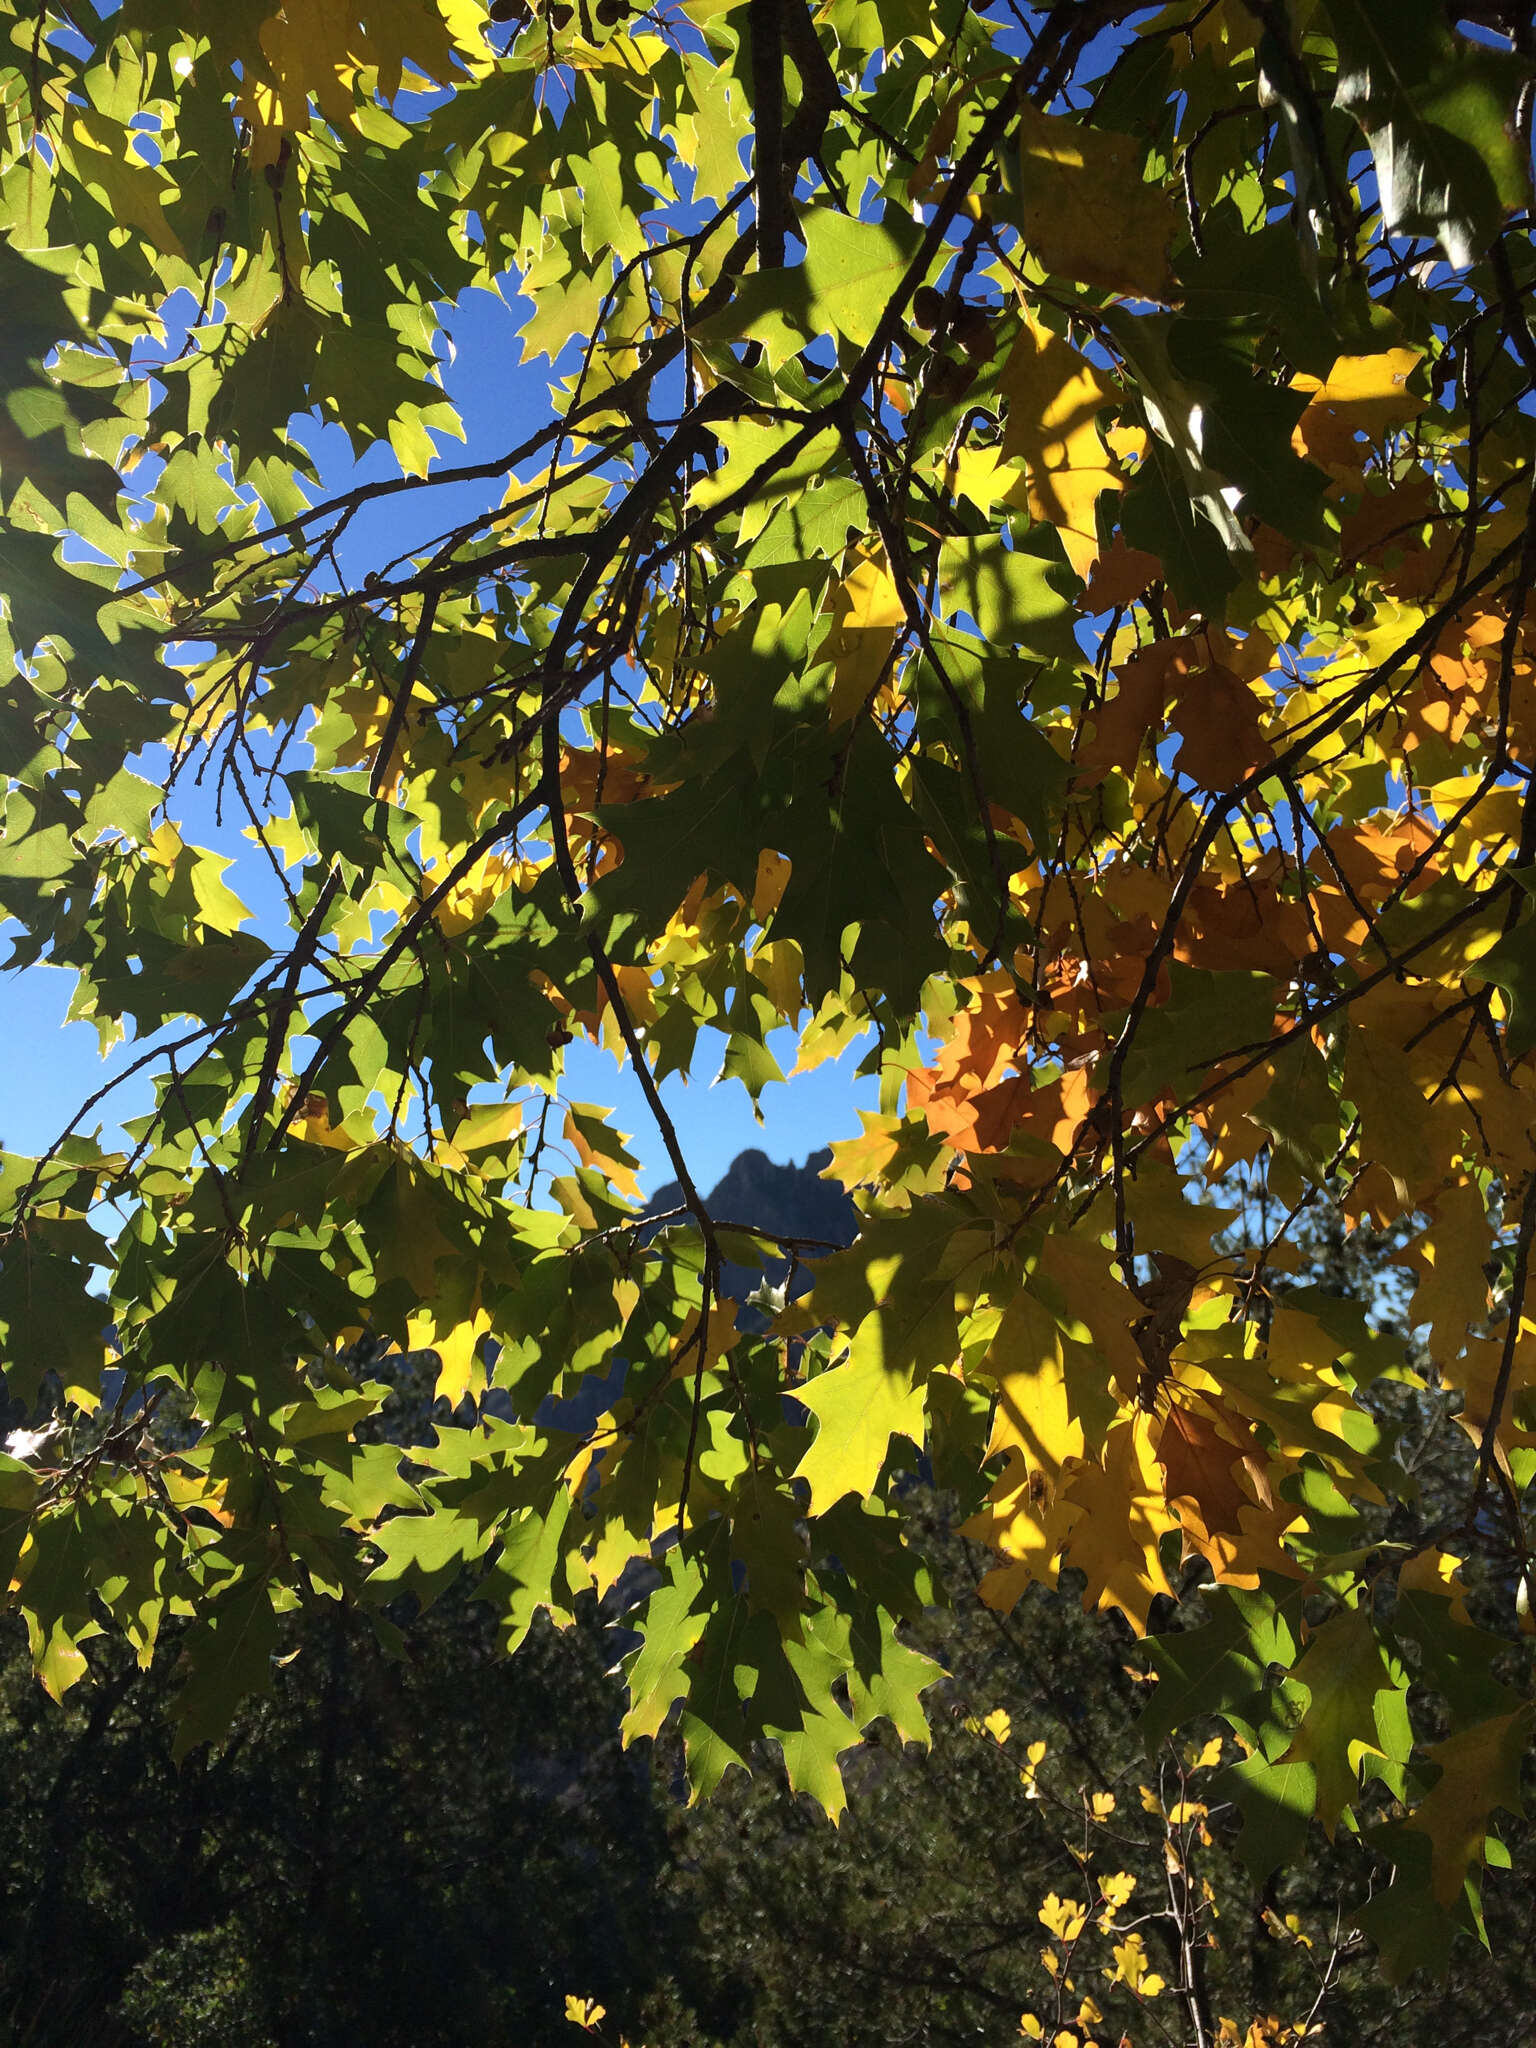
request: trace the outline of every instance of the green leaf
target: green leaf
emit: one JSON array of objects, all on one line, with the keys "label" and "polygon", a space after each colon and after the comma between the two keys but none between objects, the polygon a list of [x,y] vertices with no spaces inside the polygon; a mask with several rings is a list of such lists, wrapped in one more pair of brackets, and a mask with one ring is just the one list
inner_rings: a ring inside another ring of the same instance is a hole
[{"label": "green leaf", "polygon": [[31,1406],[35,1401],[44,1371],[56,1371],[67,1386],[98,1394],[106,1355],[105,1335],[110,1314],[101,1299],[88,1291],[92,1276],[90,1264],[49,1248],[49,1225],[12,1240],[0,1257],[0,1351],[10,1398]]},{"label": "green leaf", "polygon": [[641,1642],[626,1664],[629,1705],[622,1724],[624,1741],[658,1734],[674,1702],[690,1690],[683,1664],[704,1630],[709,1614],[698,1602],[705,1581],[697,1561],[678,1548],[667,1559],[667,1580],[650,1595],[640,1622]]},{"label": "green leaf", "polygon": [[1526,918],[1468,964],[1469,975],[1491,982],[1505,993],[1506,1000],[1505,1042],[1511,1058],[1519,1058],[1536,1046],[1536,919]]},{"label": "green leaf", "polygon": [[1358,1797],[1358,1772],[1362,1758],[1373,1753],[1401,1763],[1408,1752],[1391,1756],[1383,1743],[1390,1740],[1396,1749],[1399,1721],[1381,1695],[1406,1694],[1406,1681],[1392,1677],[1366,1610],[1343,1608],[1312,1633],[1294,1675],[1294,1682],[1309,1689],[1309,1703],[1290,1746],[1276,1764],[1303,1762],[1311,1765],[1316,1781],[1316,1812],[1331,1840],[1340,1816]]},{"label": "green leaf", "polygon": [[1140,1020],[1122,1071],[1122,1088],[1126,1105],[1135,1105],[1168,1088],[1180,1099],[1195,1093],[1208,1077],[1208,1068],[1222,1056],[1265,1044],[1273,1034],[1273,985],[1268,977],[1258,972],[1210,971],[1175,964],[1169,969],[1170,991],[1167,1002],[1147,1009]]},{"label": "green leaf", "polygon": [[932,1738],[920,1695],[944,1676],[941,1665],[898,1640],[896,1619],[882,1610],[872,1626],[861,1618],[853,1622],[850,1646],[854,1664],[847,1681],[855,1721],[861,1729],[877,1718],[887,1718],[902,1742],[914,1742],[929,1748]]},{"label": "green leaf", "polygon": [[1300,1624],[1300,1589],[1273,1582],[1251,1591],[1227,1587],[1203,1589],[1200,1602],[1209,1617],[1201,1627],[1150,1637],[1146,1650],[1159,1680],[1156,1688],[1138,1726],[1149,1752],[1155,1751],[1178,1728],[1207,1715],[1220,1715],[1256,1749],[1280,1726],[1272,1696],[1271,1667],[1291,1665],[1298,1651],[1293,1623]]},{"label": "green leaf", "polygon": [[1222,517],[1212,518],[1213,498],[1207,489],[1193,500],[1174,453],[1154,439],[1125,493],[1120,526],[1127,544],[1156,556],[1180,602],[1210,617],[1221,617],[1227,595],[1236,588],[1240,577],[1233,558],[1241,552]]},{"label": "green leaf", "polygon": [[895,207],[888,207],[879,223],[862,220],[828,208],[815,207],[801,214],[800,230],[806,245],[804,269],[811,296],[810,318],[815,329],[828,322],[849,342],[862,349],[875,335],[897,283],[915,255],[922,238],[919,226]]},{"label": "green leaf", "polygon": [[1513,54],[1457,41],[1437,0],[1404,0],[1387,15],[1369,0],[1328,0],[1339,54],[1336,102],[1356,119],[1371,143],[1383,215],[1391,232],[1437,240],[1452,264],[1466,267],[1483,254],[1502,226],[1506,213],[1529,202],[1531,177],[1517,139],[1516,104],[1526,73]]},{"label": "green leaf", "polygon": [[1272,1763],[1257,1754],[1220,1772],[1211,1782],[1207,1796],[1212,1802],[1230,1800],[1244,1816],[1237,1851],[1254,1884],[1261,1885],[1277,1869],[1304,1861],[1308,1828],[1317,1800],[1316,1777],[1311,1765],[1301,1760]]},{"label": "green leaf", "polygon": [[263,1577],[247,1576],[213,1602],[182,1639],[183,1684],[168,1710],[177,1724],[173,1753],[178,1760],[203,1742],[218,1740],[225,1734],[244,1699],[271,1691],[279,1628],[269,1589]]},{"label": "green leaf", "polygon": [[956,538],[945,542],[940,552],[939,581],[951,614],[967,614],[975,620],[983,639],[995,647],[1013,647],[1043,660],[1072,659],[1076,644],[1072,633],[1071,574],[1058,560],[1032,552],[1028,546],[1007,547],[1000,536]]},{"label": "green leaf", "polygon": [[1168,361],[1181,380],[1201,401],[1198,426],[1192,430],[1202,461],[1242,492],[1238,511],[1257,517],[1298,542],[1321,543],[1327,536],[1321,504],[1329,481],[1323,471],[1294,452],[1291,443],[1294,428],[1306,404],[1306,397],[1268,379],[1258,370],[1251,347],[1245,347],[1240,323],[1198,322],[1180,317],[1167,332]]},{"label": "green leaf", "polygon": [[[831,329],[860,349],[874,337],[892,293],[920,244],[921,230],[893,208],[880,223],[852,218],[822,206],[804,211],[799,227],[807,248],[802,265],[756,272],[741,283],[728,309],[700,324],[696,332],[700,341],[751,340],[762,343],[769,368],[776,372],[794,355]],[[735,365],[724,354],[715,359],[726,375]]]}]

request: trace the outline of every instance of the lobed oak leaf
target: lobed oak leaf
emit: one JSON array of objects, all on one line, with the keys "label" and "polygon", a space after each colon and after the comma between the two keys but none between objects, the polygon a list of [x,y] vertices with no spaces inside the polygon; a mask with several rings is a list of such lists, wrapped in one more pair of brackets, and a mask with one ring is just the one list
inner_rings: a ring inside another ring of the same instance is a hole
[{"label": "lobed oak leaf", "polygon": [[886,1367],[879,1310],[872,1311],[854,1332],[847,1361],[798,1388],[796,1398],[818,1420],[817,1434],[792,1474],[810,1487],[810,1513],[821,1515],[846,1494],[869,1495],[889,1452],[891,1436],[900,1434],[921,1445],[926,1405],[924,1387],[912,1384],[911,1371]]},{"label": "lobed oak leaf", "polygon": [[[1251,1426],[1217,1403],[1211,1403],[1236,1436],[1223,1435],[1211,1420],[1191,1407],[1175,1403],[1167,1410],[1157,1439],[1156,1457],[1164,1472],[1167,1497],[1171,1505],[1186,1498],[1197,1508],[1203,1533],[1241,1535],[1240,1511],[1256,1504],[1272,1504],[1261,1451]],[[1245,1486],[1236,1475],[1242,1469],[1250,1482]]]},{"label": "lobed oak leaf", "polygon": [[1198,656],[1193,641],[1169,639],[1157,641],[1120,664],[1115,671],[1117,694],[1094,712],[1093,736],[1079,749],[1075,763],[1079,777],[1091,783],[1113,767],[1132,768],[1147,741],[1159,732],[1172,695]]},{"label": "lobed oak leaf", "polygon": [[1265,1063],[1238,1073],[1230,1080],[1223,1080],[1212,1095],[1195,1110],[1195,1117],[1210,1152],[1212,1178],[1220,1180],[1235,1166],[1249,1163],[1268,1140],[1269,1133],[1250,1114],[1268,1090],[1272,1077]]},{"label": "lobed oak leaf", "polygon": [[1428,406],[1427,396],[1408,390],[1408,380],[1424,358],[1424,350],[1402,345],[1372,355],[1339,355],[1325,378],[1300,372],[1291,379],[1292,389],[1308,394],[1309,405],[1296,430],[1305,443],[1309,415],[1314,408],[1329,410],[1355,430],[1376,437],[1418,416]]},{"label": "lobed oak leaf", "polygon": [[1448,1161],[1456,1157],[1460,1133],[1454,1113],[1444,1101],[1427,1102],[1416,1081],[1411,1064],[1397,1046],[1360,1024],[1350,1031],[1344,1069],[1343,1092],[1352,1101],[1359,1116],[1359,1144],[1362,1155],[1391,1176],[1401,1210],[1410,1211],[1442,1186]]},{"label": "lobed oak leaf", "polygon": [[1499,1807],[1517,1815],[1523,1811],[1521,1787],[1522,1767],[1531,1733],[1533,1710],[1527,1703],[1508,1714],[1493,1717],[1427,1748],[1426,1761],[1439,1767],[1439,1778],[1405,1823],[1408,1831],[1429,1837],[1433,1891],[1442,1906],[1451,1906],[1461,1894],[1473,1861],[1482,1855],[1490,1817]]},{"label": "lobed oak leaf", "polygon": [[1178,684],[1169,724],[1183,739],[1173,765],[1209,790],[1227,790],[1273,758],[1273,749],[1262,728],[1261,704],[1251,687],[1230,670],[1216,663],[1187,669]]},{"label": "lobed oak leaf", "polygon": [[960,1533],[988,1546],[1004,1561],[983,1576],[978,1590],[984,1605],[1008,1613],[1032,1583],[1054,1584],[1058,1553],[1082,1510],[1059,1492],[1053,1500],[1046,1474],[1030,1467],[1022,1451],[1012,1453],[1002,1475],[993,1485],[982,1508],[961,1525]]},{"label": "lobed oak leaf", "polygon": [[[1021,1075],[977,1095],[969,1101],[974,1148],[981,1151],[1003,1151],[1017,1137],[1044,1142],[1065,1157],[1072,1153],[1090,1115],[1095,1099],[1091,1076],[1086,1068],[1069,1069],[1053,1081],[1037,1086],[1029,1075]],[[930,1127],[940,1128],[930,1113]]]},{"label": "lobed oak leaf", "polygon": [[1026,101],[1020,114],[1020,219],[1026,243],[1050,273],[1139,298],[1170,302],[1178,292],[1168,256],[1178,217],[1171,194],[1141,181],[1138,143],[1129,136],[1092,127],[1068,116],[1043,114]]},{"label": "lobed oak leaf", "polygon": [[1292,970],[1312,952],[1313,938],[1303,906],[1279,895],[1281,875],[1277,861],[1258,861],[1243,875],[1203,882],[1188,893],[1186,917],[1174,942],[1173,957],[1187,964],[1208,969],[1250,969],[1282,974]]},{"label": "lobed oak leaf", "polygon": [[[1480,1444],[1493,1412],[1494,1393],[1503,1370],[1507,1328],[1494,1338],[1468,1338],[1462,1357],[1442,1363],[1442,1381],[1449,1387],[1460,1387],[1465,1399],[1456,1420],[1473,1441]],[[1536,1443],[1536,1437],[1519,1423],[1515,1411],[1518,1398],[1536,1384],[1536,1333],[1524,1319],[1515,1345],[1496,1434],[1496,1454],[1507,1469],[1508,1452],[1517,1447]]]},{"label": "lobed oak leaf", "polygon": [[1341,1816],[1359,1795],[1359,1765],[1366,1756],[1388,1757],[1399,1744],[1399,1731],[1391,1715],[1391,1701],[1406,1692],[1406,1682],[1389,1669],[1366,1609],[1343,1607],[1312,1634],[1294,1673],[1295,1681],[1309,1689],[1310,1701],[1292,1742],[1277,1763],[1310,1765],[1316,1777],[1316,1812],[1331,1840]]},{"label": "lobed oak leaf", "polygon": [[637,1201],[641,1198],[638,1175],[639,1161],[627,1150],[628,1136],[612,1129],[608,1123],[609,1111],[598,1105],[573,1102],[568,1104],[565,1121],[565,1136],[583,1165],[597,1169],[628,1199]]},{"label": "lobed oak leaf", "polygon": [[1052,1230],[1041,1244],[1033,1284],[1035,1291],[1048,1300],[1062,1325],[1077,1343],[1091,1345],[1110,1386],[1123,1404],[1133,1397],[1141,1374],[1142,1356],[1135,1333],[1145,1314],[1145,1306],[1119,1279],[1114,1251],[1087,1232]]},{"label": "lobed oak leaf", "polygon": [[1151,1601],[1172,1590],[1158,1553],[1162,1537],[1179,1524],[1168,1507],[1151,1449],[1149,1418],[1138,1412],[1116,1422],[1106,1437],[1101,1458],[1086,1461],[1073,1472],[1064,1490],[1064,1497],[1083,1512],[1065,1541],[1064,1561],[1085,1574],[1084,1607],[1118,1605],[1137,1634],[1145,1634]]},{"label": "lobed oak leaf", "polygon": [[1086,612],[1100,612],[1128,605],[1146,591],[1149,585],[1163,575],[1163,565],[1157,556],[1127,544],[1122,534],[1117,531],[1108,547],[1100,552],[1094,562],[1081,605]]},{"label": "lobed oak leaf", "polygon": [[1404,1257],[1419,1275],[1412,1300],[1413,1321],[1430,1325],[1429,1349],[1441,1366],[1449,1369],[1467,1341],[1468,1326],[1485,1320],[1489,1304],[1489,1285],[1484,1269],[1491,1255],[1492,1237],[1484,1202],[1475,1182],[1459,1177],[1424,1204],[1431,1218],[1424,1232],[1408,1249]]},{"label": "lobed oak leaf", "polygon": [[1085,1440],[1082,1419],[1073,1411],[1061,1330],[1050,1310],[1026,1290],[1020,1290],[1008,1303],[980,1368],[998,1387],[987,1458],[1012,1451],[1022,1452],[1032,1472],[1040,1473],[1053,1494],[1071,1465],[1083,1456]]},{"label": "lobed oak leaf", "polygon": [[998,389],[1008,402],[1001,447],[1002,459],[1024,461],[1025,503],[1034,517],[1055,526],[1074,569],[1086,578],[1100,553],[1095,508],[1102,491],[1120,488],[1120,479],[1094,424],[1099,412],[1118,401],[1118,394],[1090,362],[1026,313],[1021,330],[999,374]]},{"label": "lobed oak leaf", "polygon": [[824,651],[835,664],[836,673],[828,705],[828,719],[834,728],[848,723],[867,704],[889,671],[891,653],[906,616],[898,586],[883,560],[861,555],[833,600],[833,630]]},{"label": "lobed oak leaf", "polygon": [[436,1352],[441,1363],[434,1393],[455,1409],[467,1393],[483,1391],[488,1375],[478,1356],[479,1340],[493,1327],[489,1312],[481,1305],[479,1277],[468,1261],[454,1261],[450,1269],[450,1285],[439,1284],[438,1297],[411,1316],[406,1324],[410,1349]]}]

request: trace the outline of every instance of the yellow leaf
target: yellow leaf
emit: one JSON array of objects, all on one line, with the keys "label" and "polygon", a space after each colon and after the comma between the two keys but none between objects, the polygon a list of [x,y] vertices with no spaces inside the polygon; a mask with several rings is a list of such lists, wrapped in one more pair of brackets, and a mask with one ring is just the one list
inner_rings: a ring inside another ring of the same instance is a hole
[{"label": "yellow leaf", "polygon": [[888,1370],[884,1362],[881,1315],[877,1309],[864,1318],[854,1336],[847,1361],[798,1388],[797,1399],[818,1419],[817,1435],[793,1474],[809,1482],[811,1514],[822,1514],[847,1493],[866,1494],[872,1491],[889,1450],[891,1435],[901,1434],[920,1446],[924,1431],[925,1389],[912,1386],[909,1372]]},{"label": "yellow leaf", "polygon": [[625,1198],[639,1201],[638,1161],[627,1151],[627,1135],[612,1129],[607,1122],[608,1111],[598,1105],[574,1102],[568,1105],[564,1134],[583,1165],[598,1170]]},{"label": "yellow leaf", "polygon": [[1003,459],[1022,457],[1025,470],[1025,502],[1035,518],[1056,526],[1074,570],[1086,579],[1099,552],[1095,507],[1100,492],[1121,486],[1094,422],[1099,411],[1116,401],[1116,394],[1085,358],[1026,314],[1024,325],[999,377],[999,387],[1009,400],[1002,444]]},{"label": "yellow leaf", "polygon": [[[1136,1888],[1135,1876],[1121,1872],[1100,1879],[1100,1892],[1106,1902],[1113,1910],[1118,1911],[1127,1903]],[[1105,1798],[1111,1795],[1098,1795]]]},{"label": "yellow leaf", "polygon": [[980,1724],[998,1745],[1006,1744],[1011,1734],[1011,1718],[1006,1710],[999,1708],[988,1714]]},{"label": "yellow leaf", "polygon": [[[709,1324],[703,1345],[702,1366],[706,1371],[735,1344],[739,1335],[736,1325],[736,1303],[730,1300],[715,1300],[711,1306]],[[690,1380],[700,1371],[701,1355],[698,1334],[700,1318],[697,1308],[691,1310],[672,1348],[675,1378]]]},{"label": "yellow leaf", "polygon": [[1061,1331],[1049,1308],[1022,1289],[1009,1302],[980,1370],[997,1382],[998,1397],[987,1454],[988,1458],[1010,1450],[1022,1451],[1031,1467],[1043,1473],[1054,1491],[1068,1461],[1082,1458],[1085,1447],[1082,1423],[1072,1412],[1067,1393]]},{"label": "yellow leaf", "polygon": [[[1292,378],[1292,388],[1311,394],[1309,407],[1328,407],[1343,418],[1348,425],[1375,436],[1422,413],[1428,400],[1406,390],[1406,380],[1422,358],[1423,351],[1412,347],[1397,347],[1370,356],[1344,356],[1336,359],[1325,380],[1301,373]],[[1299,427],[1305,437],[1305,414]]]},{"label": "yellow leaf", "polygon": [[1138,144],[1129,136],[1083,126],[1072,117],[1041,114],[1026,102],[1020,114],[1020,211],[1025,241],[1049,273],[1137,297],[1168,301],[1176,290],[1167,253],[1179,217],[1170,194],[1141,181]]},{"label": "yellow leaf", "polygon": [[752,914],[755,921],[763,924],[779,906],[791,873],[791,864],[787,857],[771,849],[760,850],[751,901]]},{"label": "yellow leaf", "polygon": [[1035,1782],[1038,1769],[1047,1752],[1047,1745],[1042,1739],[1028,1744],[1026,1765],[1019,1772],[1020,1782],[1025,1789],[1027,1799],[1036,1800],[1041,1796]]},{"label": "yellow leaf", "polygon": [[780,1016],[794,1023],[804,1006],[803,977],[804,962],[801,948],[795,940],[784,938],[761,944],[754,949],[747,962],[749,972],[760,982]]},{"label": "yellow leaf", "polygon": [[864,555],[835,595],[833,607],[834,626],[826,648],[835,665],[835,676],[829,706],[829,722],[835,727],[851,721],[878,689],[905,615],[898,586],[883,561]]},{"label": "yellow leaf", "polygon": [[472,1105],[455,1128],[450,1141],[458,1151],[466,1154],[504,1143],[521,1129],[523,1118],[522,1103],[513,1101],[500,1104],[493,1103]]},{"label": "yellow leaf", "polygon": [[1400,1592],[1419,1592],[1449,1599],[1451,1618],[1462,1626],[1470,1626],[1470,1616],[1465,1605],[1464,1590],[1458,1577],[1463,1560],[1457,1556],[1432,1548],[1417,1552],[1401,1568],[1397,1579]]},{"label": "yellow leaf", "polygon": [[1004,462],[998,445],[975,447],[967,444],[956,450],[946,470],[946,487],[965,497],[984,514],[990,514],[1000,502],[1007,502],[1023,480],[1019,471]]},{"label": "yellow leaf", "polygon": [[1074,1899],[1062,1899],[1052,1891],[1038,1910],[1037,1917],[1053,1936],[1065,1943],[1075,1942],[1081,1934],[1087,1918],[1087,1907]]},{"label": "yellow leaf", "polygon": [[1404,1054],[1382,1034],[1357,1027],[1351,1031],[1344,1072],[1344,1092],[1354,1103],[1361,1117],[1360,1152],[1391,1175],[1399,1204],[1408,1211],[1440,1187],[1459,1142],[1459,1126],[1444,1102],[1427,1102]]},{"label": "yellow leaf", "polygon": [[1132,1330],[1144,1318],[1145,1306],[1132,1295],[1113,1270],[1114,1252],[1084,1233],[1053,1231],[1041,1246],[1037,1286],[1043,1293],[1048,1285],[1053,1291],[1049,1297],[1073,1339],[1091,1343],[1104,1367],[1107,1379],[1125,1402],[1134,1396],[1144,1363]]},{"label": "yellow leaf", "polygon": [[1149,1438],[1151,1418],[1139,1411],[1115,1424],[1107,1435],[1102,1461],[1087,1461],[1075,1472],[1065,1490],[1066,1498],[1083,1510],[1067,1539],[1064,1560],[1087,1576],[1083,1605],[1118,1605],[1138,1634],[1144,1633],[1151,1600],[1172,1590],[1157,1552],[1162,1535],[1178,1525],[1167,1505]]},{"label": "yellow leaf", "polygon": [[1170,1825],[1182,1825],[1194,1820],[1204,1819],[1208,1812],[1208,1807],[1198,1802],[1178,1801],[1168,1811],[1167,1818]]},{"label": "yellow leaf", "polygon": [[410,1317],[406,1326],[410,1348],[436,1351],[441,1363],[435,1394],[456,1406],[470,1390],[484,1386],[484,1368],[475,1357],[478,1341],[491,1327],[490,1315],[480,1306],[478,1285],[466,1314],[445,1302],[428,1305]]},{"label": "yellow leaf", "polygon": [[304,1142],[350,1153],[366,1141],[350,1135],[344,1126],[332,1127],[329,1102],[323,1094],[313,1093],[305,1098],[301,1116],[293,1120],[289,1127],[292,1134]]},{"label": "yellow leaf", "polygon": [[[1502,1370],[1505,1336],[1502,1330],[1497,1338],[1469,1339],[1463,1358],[1445,1369],[1446,1383],[1461,1385],[1465,1403],[1456,1419],[1474,1442],[1480,1442],[1492,1413],[1494,1393]],[[1518,1444],[1530,1443],[1529,1432],[1519,1429],[1513,1411],[1518,1396],[1536,1383],[1536,1345],[1531,1342],[1522,1318],[1522,1335],[1516,1344],[1497,1431],[1498,1447],[1505,1454]]]},{"label": "yellow leaf", "polygon": [[[493,852],[482,857],[449,889],[435,906],[432,915],[439,930],[447,937],[458,936],[479,922],[497,899],[519,874],[520,866]],[[439,862],[431,861],[421,875],[420,888],[423,898],[433,892]]]},{"label": "yellow leaf", "polygon": [[1143,1936],[1133,1931],[1113,1947],[1114,1968],[1103,1973],[1113,1982],[1123,1983],[1138,1997],[1155,1997],[1163,1988],[1163,1979],[1151,1973]]}]

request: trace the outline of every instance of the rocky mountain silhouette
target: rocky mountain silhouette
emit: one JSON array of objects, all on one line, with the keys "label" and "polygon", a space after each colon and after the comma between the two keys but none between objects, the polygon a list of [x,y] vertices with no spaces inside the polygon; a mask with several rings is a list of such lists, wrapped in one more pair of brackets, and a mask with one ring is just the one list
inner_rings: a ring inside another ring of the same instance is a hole
[{"label": "rocky mountain silhouette", "polygon": [[[822,1247],[849,1245],[857,1234],[859,1217],[849,1195],[836,1183],[820,1178],[832,1155],[826,1148],[811,1154],[802,1165],[777,1163],[754,1147],[739,1154],[705,1200],[711,1216],[723,1223],[739,1224],[786,1237],[816,1241],[816,1250],[806,1247],[810,1256],[823,1255]],[[811,1276],[802,1263],[794,1273],[790,1256],[771,1261],[762,1269],[727,1263],[721,1271],[722,1293],[740,1303],[764,1283],[780,1286],[788,1280],[793,1298],[809,1291]],[[682,1190],[675,1181],[656,1190],[644,1213],[659,1217],[682,1207]]]},{"label": "rocky mountain silhouette", "polygon": [[[832,1156],[826,1148],[810,1155],[803,1164],[778,1164],[757,1148],[741,1152],[705,1199],[710,1213],[718,1222],[742,1225],[792,1238],[818,1241],[824,1247],[848,1245],[858,1233],[858,1215],[849,1196],[836,1184],[819,1177]],[[802,1260],[787,1256],[766,1259],[761,1267],[724,1263],[720,1281],[722,1294],[738,1303],[738,1326],[744,1329],[764,1329],[768,1319],[761,1310],[746,1304],[762,1286],[785,1287],[791,1299],[810,1291],[812,1273]],[[579,1392],[545,1399],[535,1416],[539,1425],[577,1432],[588,1431],[622,1391],[627,1362],[615,1356],[606,1374],[588,1374]],[[686,1219],[673,1214],[683,1206],[681,1187],[675,1181],[659,1187],[643,1213],[657,1220],[668,1216],[681,1225]],[[489,1407],[498,1396],[495,1389],[485,1400]]]}]

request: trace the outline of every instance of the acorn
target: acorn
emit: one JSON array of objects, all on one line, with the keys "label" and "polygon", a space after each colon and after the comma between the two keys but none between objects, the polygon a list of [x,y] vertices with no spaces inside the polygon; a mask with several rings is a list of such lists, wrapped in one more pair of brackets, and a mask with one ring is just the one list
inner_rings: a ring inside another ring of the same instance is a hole
[{"label": "acorn", "polygon": [[990,358],[995,349],[995,334],[990,314],[981,307],[967,303],[959,309],[953,324],[954,339],[966,356],[976,361],[984,361]]},{"label": "acorn", "polygon": [[912,320],[915,325],[930,331],[937,329],[943,319],[943,299],[939,292],[930,285],[924,284],[917,289],[912,300]]}]

